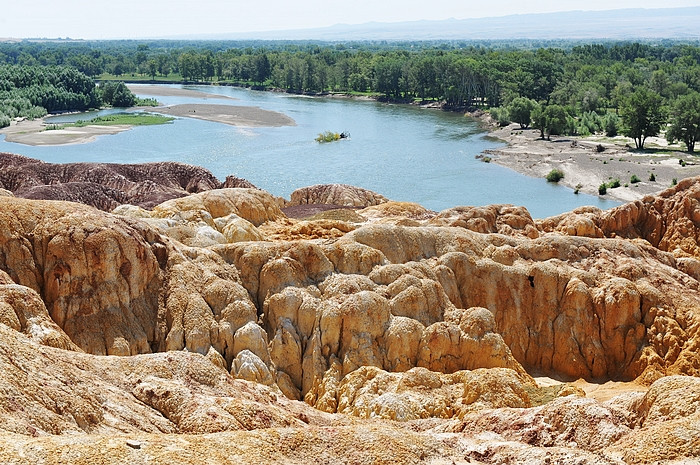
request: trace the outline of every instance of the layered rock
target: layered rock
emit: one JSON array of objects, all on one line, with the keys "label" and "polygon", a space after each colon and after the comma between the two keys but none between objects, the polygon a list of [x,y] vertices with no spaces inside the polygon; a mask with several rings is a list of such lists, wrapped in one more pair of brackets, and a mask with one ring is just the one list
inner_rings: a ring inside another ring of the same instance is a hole
[{"label": "layered rock", "polygon": [[0,156],[0,187],[13,192],[20,197],[35,199],[61,200],[79,202],[109,211],[122,204],[128,203],[149,208],[166,200],[221,187],[221,183],[207,170],[196,166],[172,162],[162,162],[138,164],[82,163],[59,164],[47,163],[18,155],[3,153]]}]

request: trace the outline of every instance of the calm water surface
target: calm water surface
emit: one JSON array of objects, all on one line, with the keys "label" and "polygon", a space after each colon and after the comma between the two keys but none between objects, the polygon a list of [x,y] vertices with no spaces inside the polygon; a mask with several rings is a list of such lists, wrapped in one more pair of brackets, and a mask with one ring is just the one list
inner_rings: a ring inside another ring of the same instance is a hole
[{"label": "calm water surface", "polygon": [[[34,147],[0,141],[0,151],[17,153],[55,163],[87,161],[92,162],[137,163],[160,161],[178,161],[204,166],[221,180],[231,174],[247,179],[259,187],[287,199],[296,188],[323,183],[343,183],[360,186],[380,193],[394,200],[413,201],[436,211],[459,205],[479,205],[506,203],[526,206],[534,217],[545,217],[568,211],[580,205],[594,205],[605,210],[620,203],[584,194],[575,195],[571,189],[519,174],[494,164],[483,163],[473,157],[486,149],[497,148],[503,144],[489,139],[473,120],[457,114],[400,105],[389,105],[375,102],[327,98],[310,98],[236,88],[198,86],[188,88],[234,97],[239,100],[172,97],[156,97],[163,104],[194,103],[250,105],[281,112],[293,118],[298,126],[277,128],[238,128],[224,124],[181,118],[168,125],[140,127],[115,135],[101,136],[96,142],[66,146]],[[351,140],[320,144],[313,140],[323,130],[349,131]],[[53,122],[88,118],[84,115],[64,115]]]}]

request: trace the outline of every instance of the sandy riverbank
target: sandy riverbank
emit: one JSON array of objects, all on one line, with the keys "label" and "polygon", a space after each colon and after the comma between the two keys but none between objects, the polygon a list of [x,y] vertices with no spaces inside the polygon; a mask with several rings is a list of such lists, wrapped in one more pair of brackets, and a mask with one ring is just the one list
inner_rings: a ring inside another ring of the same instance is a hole
[{"label": "sandy riverbank", "polygon": [[43,146],[77,144],[93,142],[98,136],[105,135],[116,134],[130,129],[133,126],[127,125],[115,125],[109,126],[91,125],[80,127],[72,127],[55,130],[47,130],[47,125],[43,119],[38,119],[34,120],[25,120],[13,123],[8,127],[0,129],[0,134],[4,135],[7,142],[17,143],[34,146]]},{"label": "sandy riverbank", "polygon": [[[543,178],[553,169],[560,169],[565,175],[560,183],[575,189],[579,184],[581,192],[598,195],[598,186],[617,178],[623,186],[607,190],[606,198],[628,201],[636,200],[650,194],[655,194],[671,186],[673,177],[679,180],[700,175],[700,159],[695,166],[696,157],[680,151],[639,152],[631,149],[634,145],[632,140],[621,136],[613,139],[599,136],[582,137],[552,136],[551,141],[539,139],[539,131],[532,129],[522,130],[516,123],[506,127],[492,130],[490,135],[507,143],[505,148],[487,151],[483,154],[494,162],[529,176]],[[667,146],[665,140],[657,138],[649,138],[645,146],[662,149]],[[633,174],[642,181],[634,184],[629,182]],[[596,151],[599,144],[606,149],[602,152]],[[655,181],[648,181],[651,173],[655,175]],[[680,158],[687,162],[685,167],[679,163]]]}]

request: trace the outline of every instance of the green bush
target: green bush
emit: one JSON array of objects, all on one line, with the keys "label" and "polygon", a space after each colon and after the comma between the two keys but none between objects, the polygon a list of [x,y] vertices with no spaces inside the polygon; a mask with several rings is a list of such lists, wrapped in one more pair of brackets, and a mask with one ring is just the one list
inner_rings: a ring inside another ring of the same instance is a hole
[{"label": "green bush", "polygon": [[617,178],[608,183],[608,188],[617,188],[621,186],[620,180]]},{"label": "green bush", "polygon": [[598,187],[598,191],[599,195],[605,195],[607,192],[607,185],[604,183],[603,183]]},{"label": "green bush", "polygon": [[637,183],[641,182],[641,181],[637,175],[633,174],[630,179],[630,183],[634,184]]},{"label": "green bush", "polygon": [[649,176],[648,180],[651,182],[655,182],[656,180],[654,173],[650,173]]},{"label": "green bush", "polygon": [[671,185],[673,186],[677,185],[677,178],[673,178],[672,181]]},{"label": "green bush", "polygon": [[330,142],[340,140],[340,135],[341,134],[330,131],[326,131],[322,133],[321,133],[317,136],[315,140],[322,143],[325,142]]},{"label": "green bush", "polygon": [[606,136],[610,137],[614,137],[618,135],[620,126],[620,119],[616,114],[612,113],[607,113],[603,119],[603,123],[605,131]]},{"label": "green bush", "polygon": [[548,182],[552,182],[556,183],[560,181],[560,180],[564,178],[564,172],[558,169],[552,169],[546,176],[547,183]]},{"label": "green bush", "polygon": [[507,108],[499,107],[494,107],[489,110],[492,118],[502,127],[509,125],[511,122],[509,112]]}]

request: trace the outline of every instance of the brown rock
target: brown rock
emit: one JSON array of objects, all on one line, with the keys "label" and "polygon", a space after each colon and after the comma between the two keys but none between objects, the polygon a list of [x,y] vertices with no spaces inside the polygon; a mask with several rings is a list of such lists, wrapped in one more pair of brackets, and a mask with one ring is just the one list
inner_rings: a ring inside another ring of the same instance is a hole
[{"label": "brown rock", "polygon": [[343,206],[366,207],[383,203],[388,200],[383,196],[374,192],[358,187],[342,184],[326,184],[324,185],[316,185],[295,190],[291,195],[291,199],[286,206],[291,206],[309,204],[329,204]]}]

